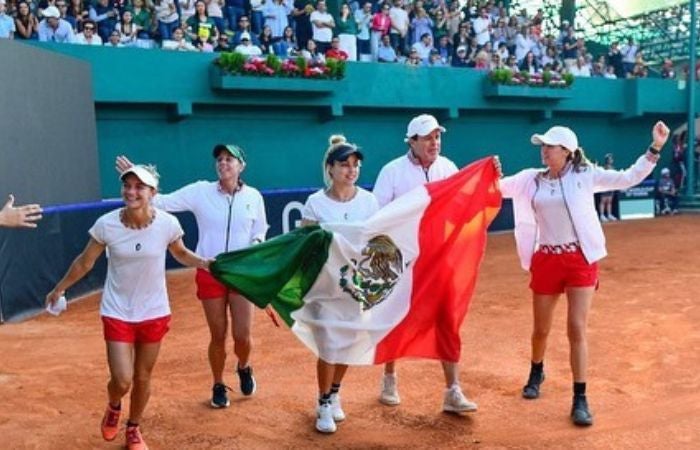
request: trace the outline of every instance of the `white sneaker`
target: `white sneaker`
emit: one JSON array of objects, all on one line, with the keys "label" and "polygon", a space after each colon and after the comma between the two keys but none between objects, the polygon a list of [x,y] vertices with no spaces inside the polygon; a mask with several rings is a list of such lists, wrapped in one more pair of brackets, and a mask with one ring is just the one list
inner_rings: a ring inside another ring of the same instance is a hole
[{"label": "white sneaker", "polygon": [[608,221],[609,221],[613,222],[619,220],[616,217],[611,214],[607,216]]},{"label": "white sneaker", "polygon": [[384,404],[391,406],[395,406],[400,404],[400,399],[397,388],[397,378],[395,374],[384,374],[381,384],[381,389],[379,401]]},{"label": "white sneaker", "polygon": [[333,413],[330,404],[327,403],[317,406],[317,417],[315,426],[318,431],[322,433],[334,433],[337,428],[335,422],[333,418]]},{"label": "white sneaker", "polygon": [[336,422],[342,422],[346,417],[341,405],[341,399],[339,393],[333,393],[330,398],[330,402],[332,412],[333,420]]},{"label": "white sneaker", "polygon": [[601,222],[608,222],[608,218],[604,215],[602,213],[599,217]]},{"label": "white sneaker", "polygon": [[443,407],[443,411],[450,412],[476,412],[479,406],[465,397],[458,385],[454,385],[445,391]]}]

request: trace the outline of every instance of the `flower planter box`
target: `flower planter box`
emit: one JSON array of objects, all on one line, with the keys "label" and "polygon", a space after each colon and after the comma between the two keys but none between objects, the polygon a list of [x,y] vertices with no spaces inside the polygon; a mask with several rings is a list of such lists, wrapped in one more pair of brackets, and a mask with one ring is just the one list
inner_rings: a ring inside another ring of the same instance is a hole
[{"label": "flower planter box", "polygon": [[337,88],[340,80],[317,79],[307,78],[294,78],[239,75],[233,75],[225,73],[218,67],[212,67],[210,73],[210,86],[214,89],[230,91],[273,92],[293,92],[306,93],[316,95],[327,95]]},{"label": "flower planter box", "polygon": [[557,101],[561,99],[570,98],[572,94],[570,88],[541,87],[524,86],[497,84],[492,83],[490,80],[486,79],[483,88],[483,93],[485,97],[498,98],[517,98],[521,99],[525,98]]}]

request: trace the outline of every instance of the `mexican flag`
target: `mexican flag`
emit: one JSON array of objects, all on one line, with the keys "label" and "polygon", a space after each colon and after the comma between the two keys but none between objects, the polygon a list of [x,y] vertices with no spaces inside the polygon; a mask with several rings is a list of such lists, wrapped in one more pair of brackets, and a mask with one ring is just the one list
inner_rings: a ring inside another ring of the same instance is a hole
[{"label": "mexican flag", "polygon": [[468,310],[486,243],[486,229],[499,211],[501,199],[492,158],[485,158],[466,167],[450,178],[419,187],[389,204],[364,223],[352,224],[328,224],[300,228],[255,246],[218,256],[211,267],[212,274],[223,283],[239,292],[259,307],[272,306],[290,327],[293,333],[318,356],[327,362],[357,365],[378,364],[404,357],[428,358],[456,362],[460,357],[461,344],[459,330]]}]

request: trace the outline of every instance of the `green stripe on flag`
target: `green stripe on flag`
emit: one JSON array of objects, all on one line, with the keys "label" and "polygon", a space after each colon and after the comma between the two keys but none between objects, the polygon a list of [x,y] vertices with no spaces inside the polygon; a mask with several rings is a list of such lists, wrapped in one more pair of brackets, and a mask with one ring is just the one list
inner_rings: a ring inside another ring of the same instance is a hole
[{"label": "green stripe on flag", "polygon": [[210,270],[213,276],[227,286],[237,291],[260,308],[271,305],[290,327],[293,323],[291,313],[303,305],[303,298],[316,280],[318,274],[328,259],[328,251],[332,238],[332,233],[324,230],[317,225],[299,228],[260,244],[236,251],[218,255]]}]

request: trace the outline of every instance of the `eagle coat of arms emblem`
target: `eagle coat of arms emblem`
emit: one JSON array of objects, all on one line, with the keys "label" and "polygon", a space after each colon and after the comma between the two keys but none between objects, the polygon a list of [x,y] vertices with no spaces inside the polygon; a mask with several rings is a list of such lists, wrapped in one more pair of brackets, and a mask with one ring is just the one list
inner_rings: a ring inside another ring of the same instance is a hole
[{"label": "eagle coat of arms emblem", "polygon": [[389,296],[403,271],[404,267],[402,253],[388,235],[378,235],[369,240],[368,244],[362,249],[360,261],[351,258],[351,264],[346,264],[340,268],[340,279],[339,284],[343,291],[347,293],[356,301],[361,304],[363,310],[367,310],[382,302]]}]

